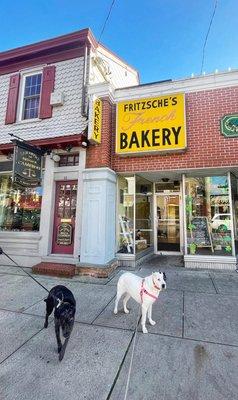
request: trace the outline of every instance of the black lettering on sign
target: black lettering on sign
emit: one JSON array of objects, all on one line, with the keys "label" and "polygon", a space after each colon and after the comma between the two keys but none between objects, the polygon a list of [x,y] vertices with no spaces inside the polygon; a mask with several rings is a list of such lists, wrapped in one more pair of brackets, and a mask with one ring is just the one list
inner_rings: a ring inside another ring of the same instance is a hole
[{"label": "black lettering on sign", "polygon": [[142,147],[145,147],[145,142],[148,147],[150,147],[151,146],[149,141],[148,138],[149,130],[145,130],[147,131],[142,131],[141,138]]},{"label": "black lettering on sign", "polygon": [[172,100],[172,105],[176,105],[177,103],[177,97],[173,97]]},{"label": "black lettering on sign", "polygon": [[123,132],[121,133],[120,134],[120,148],[123,149],[124,149],[128,146],[127,135],[127,134]]},{"label": "black lettering on sign", "polygon": [[130,143],[129,144],[129,148],[133,148],[131,147],[135,144],[138,149],[139,147],[139,142],[138,140],[136,131],[133,131],[131,137]]},{"label": "black lettering on sign", "polygon": [[171,134],[170,129],[166,128],[163,128],[162,131],[162,141],[163,145],[167,145],[165,144],[171,145],[171,142],[169,138]]},{"label": "black lettering on sign", "polygon": [[178,140],[179,134],[181,130],[181,126],[180,125],[177,129],[174,127],[172,127],[172,130],[174,134],[175,140],[175,145],[179,144],[178,143]]},{"label": "black lettering on sign", "polygon": [[160,139],[160,134],[156,134],[158,135],[155,134],[161,130],[159,129],[153,129],[152,132],[152,146],[160,146],[160,143],[156,141]]}]

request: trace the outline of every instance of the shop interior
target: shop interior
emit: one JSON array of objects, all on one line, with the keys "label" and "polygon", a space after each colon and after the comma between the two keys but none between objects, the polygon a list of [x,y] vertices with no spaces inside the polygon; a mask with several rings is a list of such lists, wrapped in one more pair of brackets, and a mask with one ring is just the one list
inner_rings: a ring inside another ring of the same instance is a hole
[{"label": "shop interior", "polygon": [[184,174],[172,173],[164,174],[148,173],[132,176],[118,176],[118,205],[117,248],[118,254],[134,255],[137,259],[149,252],[157,254],[176,254],[226,256],[236,255],[237,243],[238,199],[237,190],[237,178],[233,173],[221,171],[200,171]]}]

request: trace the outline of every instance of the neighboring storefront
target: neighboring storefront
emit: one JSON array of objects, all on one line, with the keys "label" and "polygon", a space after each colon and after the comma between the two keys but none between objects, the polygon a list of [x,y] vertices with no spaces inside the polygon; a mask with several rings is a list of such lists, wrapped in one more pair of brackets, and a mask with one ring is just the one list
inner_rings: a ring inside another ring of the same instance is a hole
[{"label": "neighboring storefront", "polygon": [[[16,256],[20,265],[31,266],[40,262],[50,262],[76,264],[79,260],[82,234],[81,227],[83,208],[83,172],[85,168],[87,145],[88,98],[87,89],[89,84],[109,82],[115,87],[129,86],[138,84],[138,72],[96,41],[89,28],[78,32],[0,53],[0,226],[0,245],[10,256]],[[13,140],[17,139],[20,145],[14,150]],[[29,145],[33,147],[24,150],[20,147]]]},{"label": "neighboring storefront", "polygon": [[[230,269],[236,269],[237,218],[238,210],[237,192],[238,160],[238,71],[230,72],[182,80],[157,83],[128,88],[113,90],[108,84],[90,88],[90,94],[103,101],[104,107],[101,140],[96,146],[92,145],[87,151],[86,169],[88,176],[92,170],[95,178],[91,180],[92,187],[99,174],[107,167],[107,176],[116,175],[113,191],[115,198],[115,246],[114,255],[122,265],[134,265],[150,254],[183,254],[186,267],[200,267]],[[102,207],[106,207],[110,199],[98,196],[98,200]],[[98,218],[94,214],[94,225],[101,226],[99,220],[102,216],[98,206]],[[102,223],[101,239],[107,229],[107,224]],[[97,242],[98,230],[91,241]],[[110,262],[104,251],[105,262]],[[91,195],[85,194],[88,199]]]}]

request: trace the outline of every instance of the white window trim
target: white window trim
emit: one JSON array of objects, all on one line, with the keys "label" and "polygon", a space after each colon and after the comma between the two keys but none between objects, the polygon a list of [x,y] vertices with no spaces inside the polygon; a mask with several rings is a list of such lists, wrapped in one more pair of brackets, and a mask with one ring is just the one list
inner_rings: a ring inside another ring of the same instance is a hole
[{"label": "white window trim", "polygon": [[[43,69],[41,68],[42,69],[37,68],[39,69],[34,69],[30,71],[27,71],[21,72],[20,86],[19,91],[17,117],[17,122],[24,123],[41,120],[40,119],[38,116],[37,118],[25,119],[23,117],[24,94],[24,92],[26,77],[27,77],[38,74],[43,74]],[[41,93],[40,94],[40,98],[39,105],[41,101]],[[41,85],[41,91],[42,93],[42,83]]]}]

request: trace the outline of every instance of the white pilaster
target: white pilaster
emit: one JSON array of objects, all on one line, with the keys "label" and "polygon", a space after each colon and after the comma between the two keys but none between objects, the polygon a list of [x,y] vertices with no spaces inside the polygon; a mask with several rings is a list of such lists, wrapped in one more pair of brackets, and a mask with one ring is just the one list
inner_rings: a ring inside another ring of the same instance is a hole
[{"label": "white pilaster", "polygon": [[86,150],[84,149],[80,149],[79,156],[79,160],[78,181],[77,199],[76,216],[75,227],[74,248],[74,258],[78,258],[78,257],[80,253],[81,240],[82,224],[82,219],[83,197],[83,170],[85,169],[86,159]]},{"label": "white pilaster", "polygon": [[88,169],[83,172],[83,200],[82,223],[81,251],[80,256],[80,262],[83,263],[98,265],[104,265],[115,258],[115,233],[116,229],[115,225],[116,195],[116,173],[108,168],[94,168],[92,169]]},{"label": "white pilaster", "polygon": [[43,186],[43,192],[41,208],[40,233],[41,238],[39,246],[39,252],[41,256],[46,256],[51,253],[52,241],[52,237],[54,216],[53,214],[55,193],[54,176],[54,161],[47,154],[45,161],[45,168]]}]

